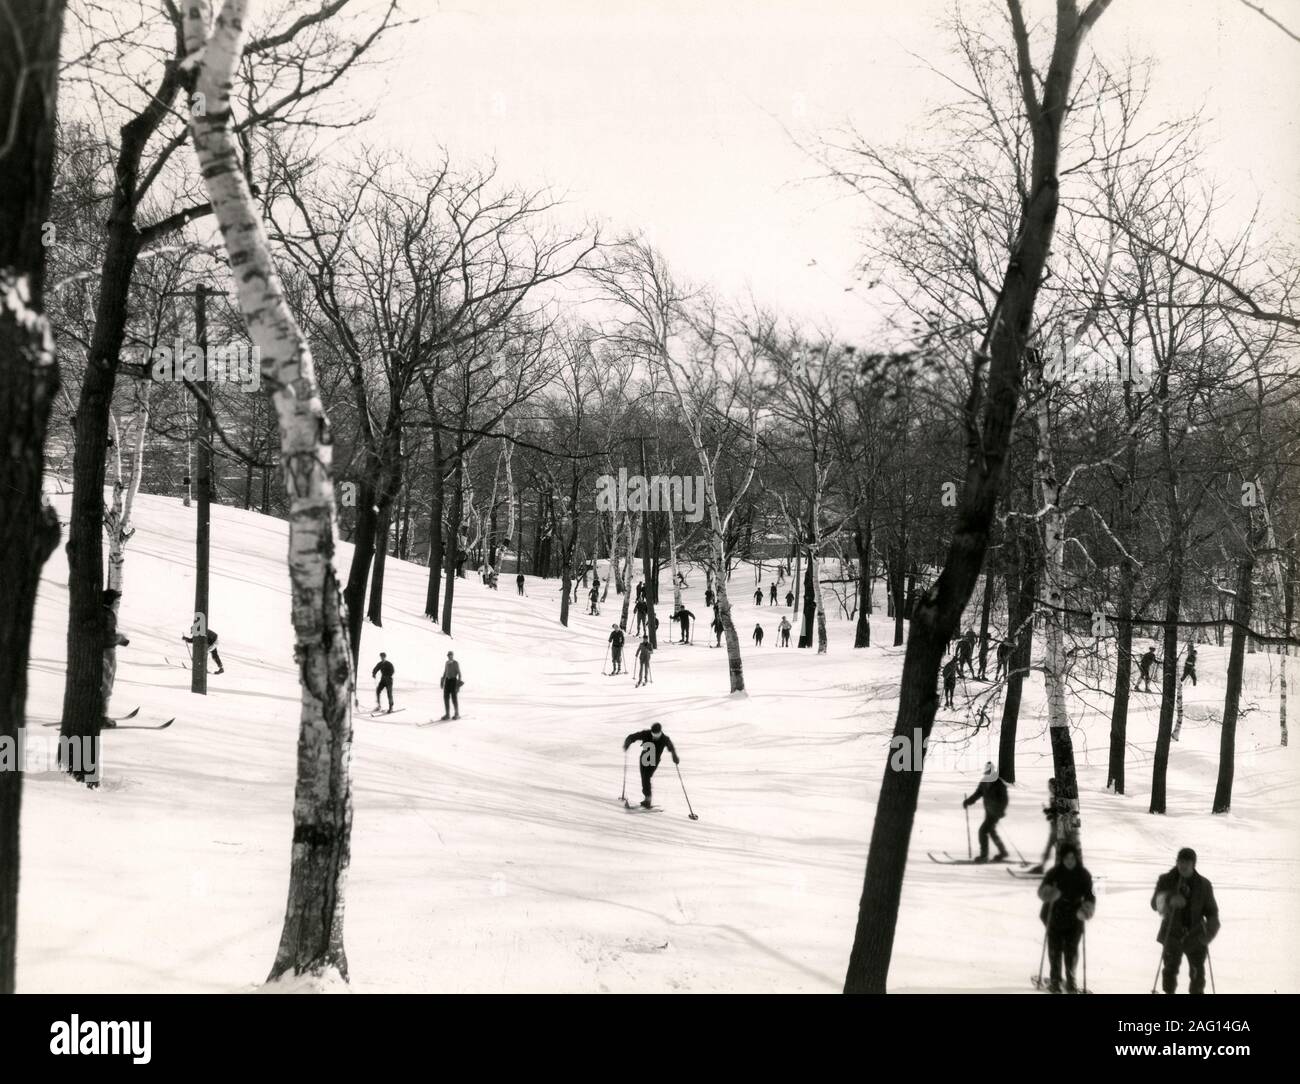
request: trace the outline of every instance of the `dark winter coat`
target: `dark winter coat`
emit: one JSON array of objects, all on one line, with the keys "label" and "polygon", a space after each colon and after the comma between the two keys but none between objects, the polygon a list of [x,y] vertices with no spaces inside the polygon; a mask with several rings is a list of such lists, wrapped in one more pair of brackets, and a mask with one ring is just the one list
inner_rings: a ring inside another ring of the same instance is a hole
[{"label": "dark winter coat", "polygon": [[110,608],[106,607],[104,611],[105,637],[103,646],[106,651],[119,646],[129,646],[129,640],[118,632],[116,613]]},{"label": "dark winter coat", "polygon": [[621,652],[625,639],[624,634],[621,629],[613,629],[608,639],[615,651]]},{"label": "dark winter coat", "polygon": [[[1157,937],[1158,942],[1180,946],[1184,948],[1206,945],[1216,936],[1220,926],[1219,912],[1210,881],[1195,871],[1185,882],[1175,867],[1158,878],[1151,902],[1151,908],[1164,916]],[[1186,901],[1185,906],[1176,909],[1169,906],[1169,901],[1175,894]]]},{"label": "dark winter coat", "polygon": [[963,806],[969,806],[982,798],[986,816],[993,818],[1000,818],[1005,814],[1009,799],[1006,784],[1000,778],[990,782],[981,782],[974,793],[963,802]]},{"label": "dark winter coat", "polygon": [[1048,925],[1050,908],[1050,928],[1059,931],[1069,931],[1081,924],[1076,912],[1086,903],[1095,906],[1095,896],[1093,891],[1091,874],[1080,863],[1072,870],[1059,863],[1045,875],[1040,886],[1040,898],[1045,894],[1043,889],[1057,888],[1062,894],[1052,903],[1045,900],[1040,911],[1040,921]]},{"label": "dark winter coat", "polygon": [[382,660],[372,669],[372,678],[379,674],[384,683],[391,683],[394,673],[394,666],[389,660]]},{"label": "dark winter coat", "polygon": [[643,731],[633,733],[626,738],[623,746],[624,750],[628,749],[633,742],[639,741],[643,743],[641,756],[642,762],[648,766],[657,766],[662,760],[664,749],[667,748],[675,763],[679,759],[672,742],[665,732],[661,731],[657,737],[648,729]]}]

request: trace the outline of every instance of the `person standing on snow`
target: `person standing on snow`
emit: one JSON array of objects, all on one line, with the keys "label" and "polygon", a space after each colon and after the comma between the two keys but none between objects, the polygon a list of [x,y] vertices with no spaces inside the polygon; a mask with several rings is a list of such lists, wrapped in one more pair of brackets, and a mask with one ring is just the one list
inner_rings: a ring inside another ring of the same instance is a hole
[{"label": "person standing on snow", "polygon": [[721,647],[721,640],[724,630],[724,626],[719,614],[715,613],[711,626],[715,636],[715,647]]},{"label": "person standing on snow", "polygon": [[593,584],[589,592],[589,606],[588,615],[599,615],[598,605],[599,597],[599,588]]},{"label": "person standing on snow", "polygon": [[995,681],[1004,676],[1009,677],[1008,661],[1012,646],[1009,640],[1004,640],[999,643],[996,653],[996,662]]},{"label": "person standing on snow", "polygon": [[1078,993],[1075,975],[1079,943],[1084,931],[1084,923],[1095,914],[1096,899],[1093,891],[1091,874],[1081,863],[1077,843],[1067,842],[1060,845],[1057,864],[1046,874],[1037,892],[1043,903],[1039,918],[1047,928],[1047,943],[1050,966],[1049,993],[1061,993],[1062,961],[1064,957],[1065,993]]},{"label": "person standing on snow", "polygon": [[610,645],[611,663],[612,661],[611,675],[622,673],[622,653],[625,639],[624,634],[619,625],[615,623],[611,627],[611,632],[608,639]]},{"label": "person standing on snow", "polygon": [[973,651],[976,640],[976,636],[973,629],[968,629],[964,636],[958,641],[957,655],[958,659],[958,668],[959,674],[964,667],[969,673],[969,677],[975,678],[975,674],[973,662]]},{"label": "person standing on snow", "polygon": [[665,747],[672,757],[674,764],[679,764],[679,757],[671,740],[663,730],[661,724],[656,722],[650,729],[633,733],[627,736],[623,744],[625,753],[634,741],[642,741],[642,746],[639,761],[643,799],[640,805],[645,808],[651,808],[652,778],[662,758]]},{"label": "person standing on snow", "polygon": [[711,608],[714,606],[715,596],[712,588],[707,588],[705,594],[705,600],[706,606]]},{"label": "person standing on snow", "polygon": [[1048,804],[1042,808],[1049,826],[1049,837],[1040,863],[1030,869],[1031,873],[1042,873],[1046,868],[1048,859],[1054,848],[1058,853],[1058,862],[1060,857],[1060,842],[1064,835],[1064,827],[1068,821],[1069,811],[1065,804],[1058,800],[1057,781],[1053,778],[1048,780]]},{"label": "person standing on snow", "polygon": [[[458,690],[464,684],[459,664],[454,658],[454,653],[448,650],[444,673],[440,680],[440,686],[443,690],[444,708],[444,715],[440,718],[445,721],[449,718],[459,719]],[[455,715],[451,715],[454,708]]]},{"label": "person standing on snow", "polygon": [[963,800],[963,807],[967,808],[982,798],[986,816],[978,831],[980,854],[976,862],[989,862],[988,845],[991,838],[999,850],[993,861],[1006,860],[1007,851],[996,831],[997,822],[1005,815],[1009,799],[1006,785],[1000,778],[997,768],[992,762],[987,762],[982,779],[974,794]]},{"label": "person standing on snow", "polygon": [[753,641],[756,646],[761,646],[764,636],[764,631],[761,624],[756,623],[753,634]]},{"label": "person standing on snow", "polygon": [[957,655],[953,655],[942,668],[944,694],[943,707],[948,708],[954,708],[953,696],[955,689],[958,661]]},{"label": "person standing on snow", "polygon": [[[1155,647],[1151,646],[1139,660],[1139,667],[1140,673],[1139,682],[1144,683],[1146,692],[1151,692],[1150,683],[1152,670],[1157,661]],[[1137,684],[1134,685],[1135,691],[1137,691]]]},{"label": "person standing on snow", "polygon": [[686,644],[690,644],[690,632],[691,624],[695,616],[692,612],[683,607],[675,616],[679,623],[681,636],[679,643]]},{"label": "person standing on snow", "polygon": [[524,595],[525,578],[521,571],[516,577],[517,594],[521,596]]},{"label": "person standing on snow", "polygon": [[1180,681],[1185,681],[1190,677],[1195,688],[1197,682],[1196,665],[1197,651],[1194,643],[1189,641],[1187,649],[1187,653],[1181,678]]},{"label": "person standing on snow", "polygon": [[779,647],[790,647],[790,636],[792,627],[790,622],[788,616],[783,615],[778,627],[779,635]]},{"label": "person standing on snow", "polygon": [[648,683],[650,679],[650,663],[652,651],[648,637],[643,637],[636,651],[637,667],[637,679],[634,687],[640,687]]},{"label": "person standing on snow", "polygon": [[634,635],[641,635],[645,629],[647,621],[647,616],[648,608],[646,600],[642,597],[638,596],[635,606],[636,627],[634,631]]},{"label": "person standing on snow", "polygon": [[[216,647],[218,637],[216,632],[209,627],[203,635],[208,654],[217,665],[216,674],[222,674],[225,670]],[[192,644],[195,638],[183,635],[182,640],[188,644]]]},{"label": "person standing on snow", "polygon": [[380,710],[380,694],[386,691],[388,702],[388,713],[393,712],[393,687],[394,665],[387,660],[386,653],[380,652],[379,661],[372,670],[372,678],[379,675],[379,680],[376,690],[376,713]]},{"label": "person standing on snow", "polygon": [[1209,945],[1220,929],[1219,911],[1211,883],[1196,871],[1197,853],[1188,846],[1178,852],[1175,867],[1158,878],[1150,905],[1164,918],[1156,939],[1163,945],[1162,962],[1163,991],[1167,994],[1175,994],[1182,957],[1186,955],[1188,963],[1189,994],[1203,994],[1205,989],[1205,965]]},{"label": "person standing on snow", "polygon": [[794,594],[792,590],[787,591],[786,598],[786,605],[792,608],[794,604]]},{"label": "person standing on snow", "polygon": [[777,584],[773,581],[770,585],[770,605],[774,606],[778,605],[778,599]]},{"label": "person standing on snow", "polygon": [[763,593],[761,586],[755,590],[755,605],[761,607],[763,603]]}]

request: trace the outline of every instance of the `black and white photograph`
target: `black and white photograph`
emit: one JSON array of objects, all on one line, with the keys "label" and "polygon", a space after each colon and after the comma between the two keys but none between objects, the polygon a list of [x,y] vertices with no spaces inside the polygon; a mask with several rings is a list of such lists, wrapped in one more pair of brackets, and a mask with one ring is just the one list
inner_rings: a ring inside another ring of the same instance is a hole
[{"label": "black and white photograph", "polygon": [[149,1063],[177,994],[265,1029],[307,1000],[364,1031],[390,1001],[310,995],[633,995],[678,1013],[657,995],[922,995],[965,1020],[939,1058],[1014,1043],[1032,1019],[1078,1019],[1101,1064],[1244,1060],[1261,1053],[1263,1000],[1217,997],[1300,994],[1300,692],[1300,163],[1300,0],[0,0],[0,992],[18,995],[39,1052]]}]

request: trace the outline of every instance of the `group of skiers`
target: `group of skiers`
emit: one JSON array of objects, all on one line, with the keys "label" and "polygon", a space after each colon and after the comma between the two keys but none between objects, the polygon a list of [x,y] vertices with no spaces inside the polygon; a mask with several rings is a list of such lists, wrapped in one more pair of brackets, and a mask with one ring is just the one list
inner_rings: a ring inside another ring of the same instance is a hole
[{"label": "group of skiers", "polygon": [[[439,684],[443,694],[444,714],[439,721],[460,718],[458,696],[459,690],[464,684],[459,663],[454,656],[454,652],[448,650]],[[385,714],[392,713],[394,709],[394,682],[395,668],[385,652],[380,652],[378,661],[372,669],[372,678],[378,678],[375,693],[376,699],[375,714],[381,713],[381,696],[386,694],[388,705]]]},{"label": "group of skiers", "polygon": [[[1049,800],[1043,811],[1049,823],[1049,837],[1042,861],[1028,872],[1044,874],[1037,893],[1042,905],[1038,916],[1045,928],[1045,949],[1049,962],[1048,992],[1079,992],[1076,971],[1080,944],[1087,921],[1094,916],[1096,903],[1091,874],[1084,865],[1077,840],[1078,820],[1071,806],[1059,798],[1056,779],[1049,780]],[[1162,917],[1156,940],[1162,946],[1160,968],[1163,992],[1175,994],[1183,956],[1188,962],[1189,993],[1204,994],[1209,946],[1220,929],[1219,911],[1210,881],[1196,871],[1197,853],[1190,846],[1179,849],[1174,867],[1157,878],[1150,907]],[[976,791],[962,800],[964,809],[982,800],[985,816],[979,828],[980,855],[972,860],[977,863],[1006,860],[1007,851],[995,827],[1005,815],[1009,802],[1007,787],[993,762],[988,762]],[[997,846],[997,855],[989,859],[990,840]],[[1054,849],[1057,857],[1050,868],[1046,862]]]},{"label": "group of skiers", "polygon": [[[1155,646],[1149,646],[1146,652],[1138,658],[1139,678],[1133,687],[1137,692],[1139,685],[1145,686],[1142,691],[1151,692],[1151,680],[1156,668],[1162,660],[1158,659]],[[1195,643],[1189,640],[1180,682],[1185,682],[1190,678],[1194,687],[1197,683],[1196,665],[1197,653]]]}]

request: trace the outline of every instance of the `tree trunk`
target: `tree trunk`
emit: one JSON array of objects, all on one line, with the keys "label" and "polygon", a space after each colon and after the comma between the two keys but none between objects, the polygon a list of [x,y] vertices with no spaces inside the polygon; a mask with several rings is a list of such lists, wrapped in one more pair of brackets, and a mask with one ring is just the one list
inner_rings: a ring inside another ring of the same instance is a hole
[{"label": "tree trunk", "polygon": [[231,128],[230,92],[239,65],[246,14],[244,0],[228,0],[209,34],[207,5],[189,5],[183,19],[186,54],[199,57],[194,85],[208,109],[189,118],[191,141],[224,240],[244,321],[261,357],[263,381],[277,412],[289,514],[288,562],[296,661],[302,689],[289,889],[284,925],[270,979],[289,973],[348,977],[343,938],[344,889],[349,861],[352,809],[350,780],[352,669],[343,602],[334,570],[335,506],[331,469],[332,447],[329,423],[320,399],[310,349],[284,296],[256,204],[242,173],[242,156]]},{"label": "tree trunk", "polygon": [[[210,513],[212,493],[212,468],[211,427],[206,410],[196,401],[197,480],[194,609],[191,627],[191,694],[207,694],[207,674],[210,562]],[[204,361],[204,379],[197,382],[200,392],[211,402],[211,386],[206,378],[207,338],[206,287],[200,283],[195,292],[195,318],[196,344]]]},{"label": "tree trunk", "polygon": [[445,589],[442,605],[442,631],[447,635],[451,635],[452,625],[452,611],[457,573],[461,551],[460,531],[464,505],[464,456],[458,449],[453,478],[452,510],[448,525],[446,554]]},{"label": "tree trunk", "polygon": [[353,549],[348,579],[344,592],[350,643],[353,656],[353,667],[357,669],[364,617],[364,606],[370,567],[373,560],[377,518],[375,492],[368,478],[368,472],[364,472],[359,483]]},{"label": "tree trunk", "polygon": [[1247,556],[1240,562],[1236,598],[1234,602],[1234,620],[1227,676],[1227,685],[1221,733],[1219,768],[1212,812],[1216,814],[1229,812],[1231,806],[1235,761],[1235,731],[1238,717],[1243,673],[1245,648],[1252,616],[1252,583],[1254,567],[1253,551],[1248,551]]},{"label": "tree trunk", "polygon": [[[0,155],[0,434],[0,574],[0,744],[14,749],[23,736],[32,622],[41,569],[59,541],[59,521],[43,496],[44,448],[50,411],[60,383],[52,331],[44,312],[46,254],[43,233],[48,220],[53,173],[60,43],[64,13],[64,0],[14,0],[6,6],[8,24],[0,35],[0,117],[13,127],[7,153]],[[19,834],[23,772],[0,770],[0,995],[15,993],[19,873]]]},{"label": "tree trunk", "polygon": [[[1132,605],[1134,585],[1134,568],[1129,560],[1122,558],[1120,567],[1117,606],[1118,626],[1116,630],[1117,656],[1110,734],[1110,743],[1108,767],[1108,789],[1117,794],[1125,794],[1125,759],[1127,740],[1126,725],[1132,678]],[[1127,495],[1122,498],[1127,505]]]},{"label": "tree trunk", "polygon": [[871,584],[870,577],[870,559],[872,526],[870,514],[865,517],[859,515],[854,534],[855,545],[858,556],[858,610],[855,634],[854,649],[870,647]]},{"label": "tree trunk", "polygon": [[979,641],[979,678],[984,679],[986,675],[987,663],[990,640],[989,631],[992,601],[996,580],[986,565],[982,596]]},{"label": "tree trunk", "polygon": [[433,451],[431,503],[429,530],[428,575],[425,608],[425,616],[434,620],[438,619],[442,568],[444,552],[442,537],[442,521],[444,508],[443,465],[439,430],[435,428],[433,432]]},{"label": "tree trunk", "polygon": [[632,581],[635,553],[641,534],[641,526],[638,519],[634,530],[632,516],[630,512],[625,516],[628,541],[627,558],[626,588],[623,593],[620,621],[620,628],[626,633],[628,625],[629,606],[634,592]]},{"label": "tree trunk", "polygon": [[[905,741],[928,740],[938,705],[936,682],[944,645],[954,636],[984,561],[1020,394],[1020,369],[1055,224],[1059,198],[1058,164],[1061,126],[1066,113],[1075,59],[1086,30],[1104,9],[1104,2],[1091,4],[1081,19],[1071,0],[1059,0],[1053,57],[1042,83],[1042,101],[1037,101],[1029,58],[1028,32],[1017,3],[1010,7],[1033,136],[1033,158],[1026,199],[992,320],[981,348],[991,355],[982,419],[976,420],[981,382],[976,378],[969,404],[965,477],[944,569],[912,615],[899,694],[899,708],[894,734]],[[897,770],[890,753],[879,794],[854,939],[845,982],[845,993],[885,993],[906,862],[922,772]]]}]

